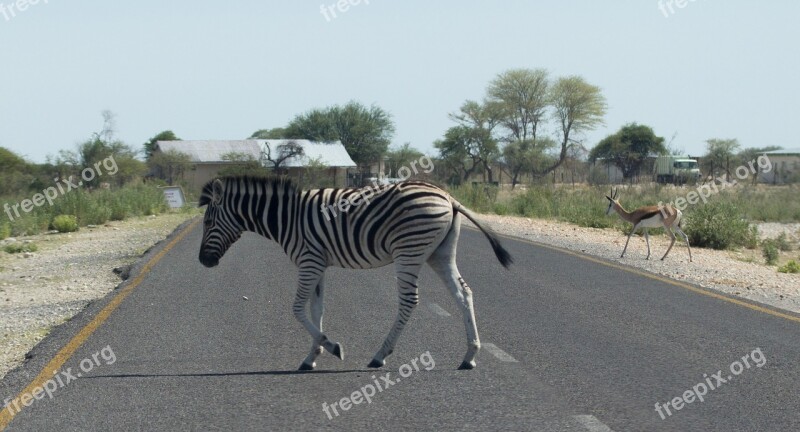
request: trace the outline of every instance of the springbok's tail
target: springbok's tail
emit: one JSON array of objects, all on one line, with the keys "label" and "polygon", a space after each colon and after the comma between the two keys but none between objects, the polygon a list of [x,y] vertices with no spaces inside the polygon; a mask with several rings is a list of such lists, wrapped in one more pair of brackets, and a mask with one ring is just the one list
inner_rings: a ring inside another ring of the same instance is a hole
[{"label": "springbok's tail", "polygon": [[453,209],[467,217],[471,222],[475,224],[488,239],[497,258],[502,265],[507,268],[513,263],[513,259],[510,253],[503,247],[494,231],[480,223],[476,218],[474,214],[460,203],[453,198]]}]

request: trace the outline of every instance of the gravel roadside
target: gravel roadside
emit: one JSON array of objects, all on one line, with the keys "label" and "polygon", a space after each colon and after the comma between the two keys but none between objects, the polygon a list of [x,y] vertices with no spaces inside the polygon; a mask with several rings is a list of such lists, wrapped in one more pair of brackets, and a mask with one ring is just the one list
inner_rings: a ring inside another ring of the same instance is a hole
[{"label": "gravel roadside", "polygon": [[115,268],[123,269],[136,261],[152,246],[163,239],[183,222],[195,215],[186,213],[173,213],[156,216],[135,218],[80,230],[69,234],[46,234],[3,240],[0,244],[19,243],[34,243],[39,249],[32,253],[0,253],[0,378],[4,377],[6,373],[23,362],[27,352],[47,335],[51,328],[68,320],[79,312],[91,301],[103,297],[122,282],[121,275],[113,273]]},{"label": "gravel roadside", "polygon": [[[647,250],[644,237],[632,236],[625,258],[620,258],[627,236],[618,230],[586,228],[567,223],[516,217],[480,214],[480,219],[487,222],[498,233],[546,244],[602,258],[664,276],[795,312],[800,314],[800,274],[777,273],[776,267],[764,266],[760,251],[722,251],[692,247],[693,262],[689,262],[689,258],[685,243],[679,238],[665,260],[660,260],[669,245],[669,238],[665,235],[651,235],[651,260],[645,260]],[[780,224],[770,223],[758,225],[762,238],[774,238],[784,231],[795,246],[800,240],[800,224]],[[789,255],[797,259],[798,253],[796,247]]]}]

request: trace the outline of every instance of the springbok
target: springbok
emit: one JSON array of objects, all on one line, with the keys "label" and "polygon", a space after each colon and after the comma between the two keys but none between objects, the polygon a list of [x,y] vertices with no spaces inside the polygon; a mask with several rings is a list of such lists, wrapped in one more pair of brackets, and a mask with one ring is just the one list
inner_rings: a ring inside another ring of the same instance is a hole
[{"label": "springbok", "polygon": [[649,240],[648,228],[664,228],[666,232],[671,238],[671,243],[661,260],[665,259],[676,241],[676,237],[672,230],[674,228],[683,238],[686,242],[691,263],[692,257],[688,236],[681,230],[682,214],[680,210],[670,205],[660,206],[647,206],[639,208],[631,212],[626,211],[619,203],[618,198],[618,190],[616,191],[612,188],[610,197],[606,196],[609,201],[609,205],[606,211],[607,216],[616,211],[620,218],[633,224],[633,228],[627,239],[621,258],[625,255],[631,236],[636,232],[639,227],[643,228],[647,246],[647,259],[649,260],[651,254]]}]

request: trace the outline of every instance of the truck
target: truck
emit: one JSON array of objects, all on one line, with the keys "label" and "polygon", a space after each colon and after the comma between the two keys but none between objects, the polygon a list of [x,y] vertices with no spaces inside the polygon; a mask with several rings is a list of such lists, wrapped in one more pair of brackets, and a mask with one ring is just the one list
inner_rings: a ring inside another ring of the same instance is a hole
[{"label": "truck", "polygon": [[700,179],[702,175],[699,169],[698,161],[687,156],[663,155],[657,157],[654,166],[654,178],[656,182],[664,184],[679,184],[696,181]]}]

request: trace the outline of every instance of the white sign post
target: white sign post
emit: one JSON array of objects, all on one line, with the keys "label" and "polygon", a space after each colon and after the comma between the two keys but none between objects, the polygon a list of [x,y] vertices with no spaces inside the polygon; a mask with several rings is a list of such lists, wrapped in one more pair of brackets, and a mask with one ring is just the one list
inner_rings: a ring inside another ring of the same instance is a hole
[{"label": "white sign post", "polygon": [[174,209],[178,208],[182,208],[185,204],[185,199],[181,186],[168,186],[162,188],[164,193],[165,198],[170,208]]}]

